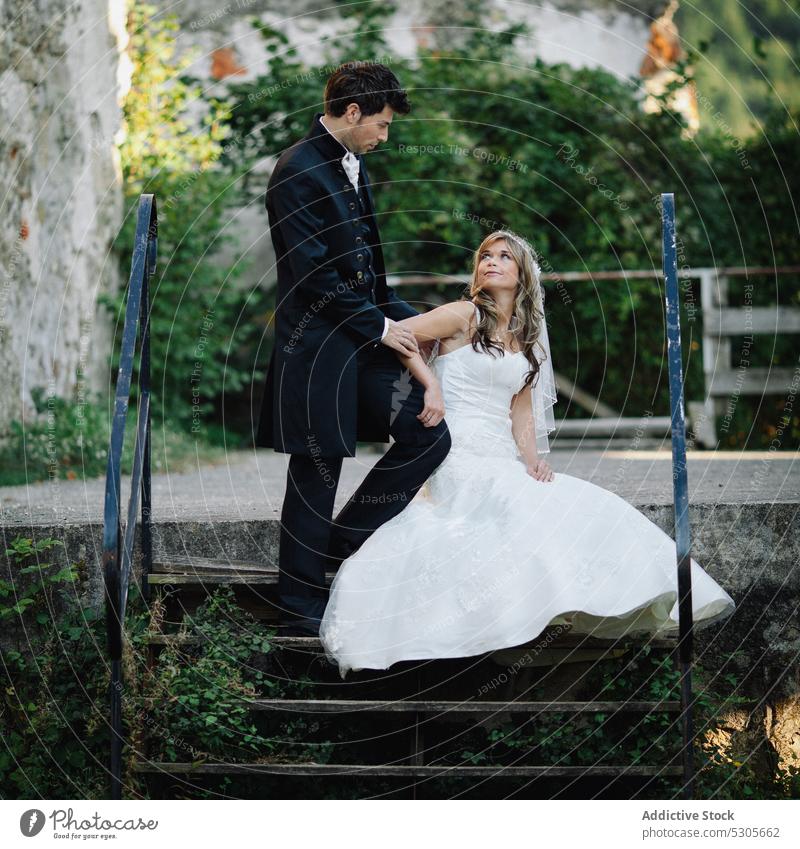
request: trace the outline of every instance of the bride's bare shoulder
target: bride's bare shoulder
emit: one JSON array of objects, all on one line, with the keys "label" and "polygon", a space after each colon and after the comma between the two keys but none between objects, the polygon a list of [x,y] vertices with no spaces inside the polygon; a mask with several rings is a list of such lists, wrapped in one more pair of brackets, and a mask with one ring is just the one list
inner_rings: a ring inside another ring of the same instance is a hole
[{"label": "bride's bare shoulder", "polygon": [[440,353],[444,354],[463,346],[471,340],[477,324],[476,311],[475,306],[471,300],[461,300],[443,305],[438,309],[448,310],[451,320],[448,334],[440,336]]},{"label": "bride's bare shoulder", "polygon": [[476,313],[475,306],[472,301],[466,300],[460,300],[442,305],[440,309],[449,311],[455,318],[460,328],[466,332],[470,327],[475,324],[475,317]]}]

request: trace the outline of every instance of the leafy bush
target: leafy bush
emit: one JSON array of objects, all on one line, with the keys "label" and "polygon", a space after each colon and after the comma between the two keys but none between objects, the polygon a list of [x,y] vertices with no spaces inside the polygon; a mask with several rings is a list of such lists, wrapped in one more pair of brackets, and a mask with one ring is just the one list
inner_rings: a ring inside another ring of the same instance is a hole
[{"label": "leafy bush", "polygon": [[[540,253],[545,272],[653,269],[652,279],[547,284],[548,321],[556,368],[627,416],[669,414],[663,290],[656,278],[661,266],[660,192],[676,192],[678,228],[686,264],[692,267],[792,263],[797,238],[793,203],[800,177],[793,165],[797,116],[771,116],[763,134],[746,139],[749,169],[744,170],[739,140],[712,126],[690,140],[683,117],[668,108],[666,92],[660,113],[643,113],[639,82],[622,80],[602,70],[523,60],[516,47],[529,33],[521,25],[501,32],[481,27],[433,48],[420,50],[415,60],[387,59],[410,95],[414,110],[394,123],[389,144],[367,156],[389,268],[391,273],[467,273],[472,252],[489,230],[503,225],[528,237]],[[252,82],[231,84],[229,161],[242,168],[282,149],[306,133],[313,113],[320,110],[323,83],[332,64],[355,59],[381,59],[389,53],[381,30],[394,4],[357,4],[345,18],[344,32],[327,40],[328,50],[313,67],[301,62],[285,34],[254,19],[268,50],[267,72]],[[700,325],[692,309],[701,302],[698,284],[686,281],[682,293],[687,399],[702,399],[705,390],[699,346]],[[776,411],[746,396],[738,402],[730,443],[755,448],[768,444]],[[793,338],[757,336],[752,353],[776,364],[794,362]],[[403,288],[403,297],[421,304],[461,295],[459,286]],[[781,278],[781,303],[800,303],[798,282]],[[782,445],[789,448],[800,444],[800,417],[795,417]],[[757,284],[759,303],[775,303],[775,285]],[[585,417],[586,411],[574,405],[560,415]],[[676,84],[691,83],[686,67]]]},{"label": "leafy bush", "polygon": [[[24,485],[37,481],[52,479],[86,480],[105,476],[110,435],[108,404],[99,393],[80,400],[70,400],[46,395],[40,387],[32,391],[36,416],[23,422],[11,421],[9,435],[0,450],[0,486]],[[205,462],[217,462],[225,456],[224,449],[192,438],[184,429],[170,420],[159,427],[154,423],[151,433],[151,467],[154,473],[168,468],[173,472],[196,468],[198,457]],[[129,407],[121,463],[123,475],[132,471],[137,412],[135,405]]]},{"label": "leafy bush", "polygon": [[75,597],[78,569],[75,565],[59,566],[43,562],[40,556],[61,543],[49,538],[36,542],[18,536],[6,552],[14,566],[19,566],[12,581],[0,580],[0,618],[5,636],[2,654],[2,700],[0,704],[0,734],[5,744],[0,752],[0,786],[3,798],[103,798],[107,796],[107,761],[109,746],[107,727],[107,668],[104,662],[105,630],[103,618],[94,608],[82,606]]},{"label": "leafy bush", "polygon": [[[160,652],[157,664],[145,673],[137,712],[136,735],[151,760],[181,761],[213,759],[255,761],[279,761],[289,757],[302,759],[305,752],[312,752],[317,761],[327,746],[307,743],[307,724],[304,718],[267,720],[268,736],[257,729],[247,702],[256,698],[274,698],[285,695],[289,686],[299,695],[310,684],[301,680],[291,683],[280,681],[268,670],[274,630],[260,623],[238,605],[230,587],[220,587],[190,616],[186,616],[180,629]],[[150,633],[158,633],[164,608],[154,605]],[[181,644],[184,637],[200,637],[200,644]]]}]

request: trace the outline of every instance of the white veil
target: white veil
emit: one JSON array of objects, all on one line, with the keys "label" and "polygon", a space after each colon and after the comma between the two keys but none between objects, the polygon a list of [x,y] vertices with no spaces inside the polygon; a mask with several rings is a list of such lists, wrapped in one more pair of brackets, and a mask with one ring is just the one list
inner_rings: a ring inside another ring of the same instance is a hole
[{"label": "white veil", "polygon": [[543,357],[535,351],[536,358],[540,363],[540,368],[531,390],[532,410],[536,436],[537,451],[540,456],[550,452],[548,434],[555,429],[555,422],[552,407],[557,401],[557,397],[550,349],[549,338],[544,310],[544,290],[540,280],[540,266],[534,259],[534,265],[541,295],[540,307],[542,315],[539,339],[537,341],[537,347],[541,347]]}]

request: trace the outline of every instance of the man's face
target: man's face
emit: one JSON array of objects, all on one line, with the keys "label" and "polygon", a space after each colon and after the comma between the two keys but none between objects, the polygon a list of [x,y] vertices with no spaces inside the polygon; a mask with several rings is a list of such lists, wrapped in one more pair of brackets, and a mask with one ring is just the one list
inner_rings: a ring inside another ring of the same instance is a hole
[{"label": "man's face", "polygon": [[[380,143],[384,143],[388,140],[389,130],[394,114],[392,109],[387,103],[382,111],[368,116],[362,115],[355,106],[358,119],[351,127],[349,138],[349,147],[354,153],[362,154],[374,149]],[[356,105],[351,105],[351,109]]]}]

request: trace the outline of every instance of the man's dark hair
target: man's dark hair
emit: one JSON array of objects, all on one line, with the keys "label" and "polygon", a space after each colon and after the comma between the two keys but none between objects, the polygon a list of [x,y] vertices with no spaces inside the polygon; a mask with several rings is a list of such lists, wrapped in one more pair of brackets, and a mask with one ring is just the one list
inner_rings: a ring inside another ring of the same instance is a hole
[{"label": "man's dark hair", "polygon": [[382,111],[387,104],[398,114],[407,114],[411,108],[406,92],[401,88],[398,80],[392,71],[384,65],[375,62],[361,61],[342,64],[331,75],[326,84],[324,95],[325,112],[335,117],[343,115],[349,103],[356,103],[363,115],[371,115]]}]

